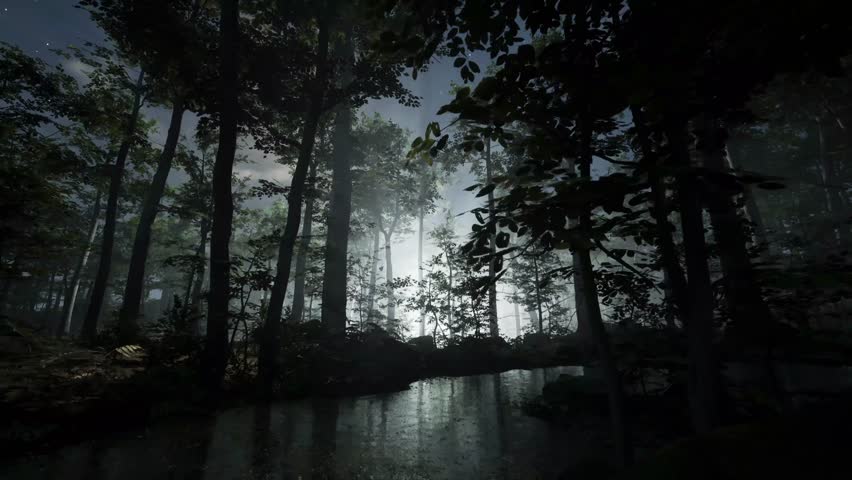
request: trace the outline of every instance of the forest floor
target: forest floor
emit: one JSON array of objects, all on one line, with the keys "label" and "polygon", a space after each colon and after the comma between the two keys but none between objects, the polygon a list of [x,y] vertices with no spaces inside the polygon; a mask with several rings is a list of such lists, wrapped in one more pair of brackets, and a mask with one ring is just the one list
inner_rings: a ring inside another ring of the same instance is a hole
[{"label": "forest floor", "polygon": [[142,348],[127,347],[111,350],[85,348],[71,342],[52,339],[21,336],[17,337],[1,337],[6,351],[0,357],[0,443],[4,456],[13,456],[27,451],[70,441],[118,428],[135,425],[150,418],[152,406],[167,399],[154,397],[158,393],[145,387],[143,379],[149,371]]}]

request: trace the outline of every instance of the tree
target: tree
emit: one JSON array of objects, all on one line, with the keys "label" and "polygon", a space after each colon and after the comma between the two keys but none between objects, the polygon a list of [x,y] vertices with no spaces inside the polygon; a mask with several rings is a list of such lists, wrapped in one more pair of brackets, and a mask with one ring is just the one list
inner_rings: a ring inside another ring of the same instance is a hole
[{"label": "tree", "polygon": [[378,116],[363,117],[356,128],[356,136],[359,140],[359,150],[364,162],[364,170],[360,177],[358,186],[366,197],[363,201],[364,207],[370,214],[375,227],[384,239],[387,309],[386,322],[391,323],[395,320],[396,301],[394,294],[392,244],[395,235],[405,228],[419,210],[420,191],[418,184],[419,177],[418,172],[405,163],[405,150],[407,143],[407,133],[397,125]]},{"label": "tree", "polygon": [[96,335],[111,265],[117,217],[118,199],[127,158],[135,138],[141,108],[143,104],[144,86],[144,71],[140,69],[133,91],[133,102],[125,121],[125,132],[111,171],[110,182],[105,213],[106,217],[103,231],[98,271],[92,290],[88,310],[83,324],[81,333],[84,338],[93,339]]},{"label": "tree", "polygon": [[[207,23],[206,19],[198,20],[202,5],[199,0],[171,2],[139,2],[135,0],[86,0],[80,3],[89,10],[92,16],[119,46],[125,56],[137,59],[149,73],[149,89],[159,100],[171,106],[171,115],[166,140],[159,158],[156,171],[146,192],[134,241],[118,325],[120,339],[127,344],[137,335],[137,324],[145,274],[145,266],[151,241],[151,229],[157,215],[179,140],[184,111],[191,102],[190,92],[195,90],[203,64],[196,59],[207,57],[204,45],[206,32],[197,27]],[[174,49],[174,40],[182,43],[182,49]]]},{"label": "tree", "polygon": [[330,12],[323,11],[318,14],[316,62],[316,76],[306,81],[305,91],[309,93],[300,144],[298,160],[295,167],[288,196],[287,219],[279,245],[275,278],[272,286],[259,357],[259,378],[264,388],[270,389],[274,378],[277,376],[276,356],[280,343],[280,328],[284,297],[289,280],[293,252],[301,218],[301,207],[304,185],[313,150],[318,122],[323,111],[328,78],[328,64]]},{"label": "tree", "polygon": [[[321,321],[329,333],[340,335],[344,334],[346,329],[347,281],[347,259],[352,200],[352,135],[353,113],[348,101],[344,99],[338,107],[335,116],[333,143],[332,174],[322,291],[322,312]],[[350,26],[343,33],[338,56],[343,66],[339,81],[343,85],[348,85],[353,78],[355,47],[353,43],[353,33]]]},{"label": "tree", "polygon": [[308,273],[307,268],[308,258],[311,253],[314,217],[317,211],[322,211],[317,207],[319,192],[319,179],[317,175],[317,169],[322,157],[327,153],[321,144],[310,167],[308,178],[308,188],[306,192],[305,208],[302,231],[300,237],[300,243],[297,252],[293,297],[292,314],[294,321],[299,322],[304,320],[305,287]]},{"label": "tree", "polygon": [[86,266],[93,247],[99,229],[101,204],[101,193],[98,189],[92,210],[89,232],[85,248],[74,270],[70,284],[64,290],[65,296],[61,318],[57,332],[57,336],[68,336],[71,332],[71,324],[82,277],[82,273]]},{"label": "tree", "polygon": [[229,250],[233,213],[233,199],[231,187],[234,160],[237,144],[239,105],[239,60],[238,56],[239,22],[239,0],[220,0],[220,87],[221,109],[219,113],[219,132],[218,147],[212,181],[213,205],[213,218],[211,230],[210,265],[210,286],[209,290],[207,332],[205,348],[205,376],[208,387],[218,389],[224,377],[227,358],[228,340],[227,336],[230,296],[230,257]]},{"label": "tree", "polygon": [[95,176],[85,163],[102,153],[98,149],[92,148],[85,130],[85,124],[103,129],[102,117],[83,98],[83,93],[75,80],[60,69],[50,67],[44,62],[29,56],[16,47],[0,42],[0,64],[4,86],[0,94],[0,154],[3,159],[0,179],[0,203],[4,213],[0,222],[0,314],[4,314],[14,301],[15,294],[27,281],[23,273],[29,271],[35,277],[41,269],[38,261],[44,259],[43,266],[58,258],[78,253],[66,251],[68,245],[79,245],[71,240],[77,238],[79,221],[86,213],[80,213],[75,201],[75,195],[88,193]]}]

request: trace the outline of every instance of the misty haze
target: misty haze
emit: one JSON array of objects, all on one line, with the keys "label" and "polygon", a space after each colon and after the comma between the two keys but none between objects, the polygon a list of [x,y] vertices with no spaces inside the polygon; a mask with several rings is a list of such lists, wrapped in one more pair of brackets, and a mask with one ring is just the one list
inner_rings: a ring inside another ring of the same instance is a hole
[{"label": "misty haze", "polygon": [[834,0],[0,0],[0,479],[748,479],[850,478],[845,461],[852,443],[852,24]]}]

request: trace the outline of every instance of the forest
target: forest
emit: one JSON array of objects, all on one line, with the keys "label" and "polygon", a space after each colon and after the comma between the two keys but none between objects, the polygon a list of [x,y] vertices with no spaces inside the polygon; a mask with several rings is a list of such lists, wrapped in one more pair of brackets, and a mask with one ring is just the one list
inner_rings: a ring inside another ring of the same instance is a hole
[{"label": "forest", "polygon": [[833,0],[48,0],[1,0],[0,5],[0,478],[494,479],[660,479],[847,478],[845,460],[852,438],[852,23]]}]

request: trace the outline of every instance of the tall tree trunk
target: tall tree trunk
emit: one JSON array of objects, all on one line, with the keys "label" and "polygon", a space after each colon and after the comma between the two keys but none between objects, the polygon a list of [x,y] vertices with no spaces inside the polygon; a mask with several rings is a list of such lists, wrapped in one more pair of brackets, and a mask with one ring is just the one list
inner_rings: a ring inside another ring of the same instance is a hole
[{"label": "tall tree trunk", "polygon": [[187,309],[190,315],[190,323],[188,326],[188,330],[191,335],[200,335],[201,308],[202,288],[205,278],[205,265],[207,260],[205,255],[207,242],[210,229],[210,219],[206,217],[202,219],[200,227],[199,243],[196,248],[195,255],[197,263],[189,273],[184,298],[184,305]]},{"label": "tall tree trunk", "polygon": [[580,254],[576,251],[572,251],[572,264],[574,267],[572,277],[574,285],[575,295],[575,310],[577,314],[577,324],[575,333],[580,341],[585,344],[589,341],[590,330],[588,326],[589,320],[589,313],[585,303],[586,300],[584,295],[577,295],[576,291],[581,282],[579,270],[575,267],[582,261]]},{"label": "tall tree trunk", "polygon": [[[707,205],[724,275],[726,298],[730,312],[734,320],[742,324],[757,323],[764,326],[768,325],[769,310],[764,301],[755,274],[747,248],[748,239],[733,199],[734,191],[727,191],[720,185],[710,184],[708,190]],[[702,137],[700,150],[704,167],[722,173],[726,173],[726,149],[725,144],[726,132],[716,119],[706,118],[700,132]]]},{"label": "tall tree trunk", "polygon": [[[421,195],[421,204],[418,211],[418,286],[422,284],[423,278],[423,252],[424,222],[425,211],[422,203],[423,200]],[[422,310],[420,313],[420,337],[425,336],[425,330],[426,314]]]},{"label": "tall tree trunk", "polygon": [[220,0],[220,89],[221,107],[219,127],[218,149],[214,166],[212,184],[213,208],[210,255],[210,284],[208,300],[208,314],[203,371],[208,388],[215,391],[219,389],[224,378],[228,353],[228,329],[230,296],[230,253],[229,244],[232,231],[233,209],[232,180],[234,159],[237,146],[239,107],[238,99],[239,95],[239,0]]},{"label": "tall tree trunk", "polygon": [[841,222],[845,221],[848,217],[844,212],[844,199],[839,187],[836,183],[836,169],[831,156],[827,154],[826,149],[822,119],[818,117],[816,118],[818,149],[818,158],[817,165],[820,172],[826,203],[826,209],[833,224],[837,225],[834,229],[834,233],[836,242],[839,247],[843,245],[847,228]]},{"label": "tall tree trunk", "polygon": [[[491,337],[499,337],[499,327],[497,311],[496,269],[496,233],[490,234],[489,245],[491,256],[488,267],[489,283],[488,293],[489,309],[489,333]],[[486,183],[491,184],[493,175],[492,174],[491,139],[487,138],[485,145]],[[495,217],[495,203],[493,189],[488,194],[488,203],[489,221],[494,223]]]},{"label": "tall tree trunk", "polygon": [[124,344],[133,342],[138,333],[138,326],[139,308],[142,292],[142,286],[151,238],[152,228],[158,212],[160,201],[165,190],[167,180],[178,144],[185,107],[184,98],[180,95],[176,95],[173,101],[173,107],[167,137],[159,159],[156,172],[146,192],[134,240],[129,266],[123,301],[118,320],[119,341]]},{"label": "tall tree trunk", "polygon": [[258,377],[262,387],[269,393],[277,373],[276,359],[280,344],[282,310],[291,270],[293,252],[301,220],[302,197],[306,178],[313,151],[319,118],[322,112],[327,79],[329,40],[329,24],[326,12],[322,12],[319,22],[316,77],[305,85],[305,90],[311,93],[303,128],[299,154],[293,174],[288,200],[288,209],[285,227],[279,245],[275,279],[271,289],[269,306],[263,329],[263,339],[260,345],[258,364],[259,368]]},{"label": "tall tree trunk", "polygon": [[529,318],[530,324],[535,325],[539,325],[539,317],[537,309],[534,305],[527,305],[526,311]]},{"label": "tall tree trunk", "polygon": [[[770,310],[765,301],[755,273],[747,247],[748,238],[733,198],[738,192],[727,190],[721,185],[710,183],[707,189],[707,204],[716,243],[723,272],[726,303],[730,314],[735,324],[749,333],[752,338],[763,341],[766,348],[765,366],[766,386],[769,392],[777,397],[778,391],[774,363],[772,356],[775,329]],[[704,167],[723,174],[728,166],[726,144],[727,132],[718,119],[707,113],[698,132],[701,136],[700,151]]]},{"label": "tall tree trunk", "polygon": [[307,260],[310,252],[312,229],[312,223],[314,212],[316,181],[316,173],[318,160],[314,159],[310,166],[309,183],[311,192],[305,200],[305,208],[302,231],[300,238],[299,246],[296,252],[297,257],[296,259],[292,313],[293,322],[303,322],[305,298],[305,287],[307,268]]},{"label": "tall tree trunk", "polygon": [[[742,194],[743,196],[746,215],[752,224],[754,232],[753,242],[762,248],[762,253],[770,253],[770,246],[767,235],[767,229],[755,197],[753,187],[747,183],[742,185],[743,190]],[[727,167],[734,171],[738,170],[737,163],[729,150],[727,157]],[[737,152],[744,155],[741,148]]]},{"label": "tall tree trunk", "polygon": [[35,313],[37,304],[41,302],[43,288],[48,282],[48,280],[44,280],[38,277],[33,276],[31,279],[27,295],[26,309],[28,314],[32,316]]},{"label": "tall tree trunk", "polygon": [[[660,159],[651,144],[650,136],[643,114],[639,108],[633,106],[632,110],[634,123],[643,158],[642,162],[647,170],[652,200],[651,212],[655,222],[658,246],[663,268],[667,292],[669,292],[683,324],[687,323],[686,317],[689,313],[690,305],[689,297],[687,293],[687,281],[681,265],[672,235],[672,226],[668,219],[668,213],[666,187],[664,179],[660,173]],[[667,320],[669,329],[677,328],[670,316]]]},{"label": "tall tree trunk", "polygon": [[159,309],[161,314],[169,311],[172,307],[175,294],[174,289],[170,286],[163,286],[161,289],[161,295],[159,303]]},{"label": "tall tree trunk", "polygon": [[92,291],[87,313],[82,326],[81,336],[88,340],[93,339],[97,333],[98,325],[106,291],[107,283],[110,275],[118,206],[118,199],[127,158],[133,142],[139,117],[139,113],[142,106],[144,71],[140,71],[137,79],[133,105],[129,115],[124,135],[112,172],[105,214],[105,221],[100,252],[99,265]]},{"label": "tall tree trunk", "polygon": [[[633,448],[630,440],[629,427],[619,372],[611,348],[605,326],[602,319],[593,268],[589,248],[579,243],[574,249],[578,253],[575,259],[579,261],[574,267],[578,273],[575,281],[580,280],[579,285],[575,285],[575,294],[581,296],[588,315],[588,327],[590,335],[597,347],[598,355],[608,389],[608,401],[614,440],[617,456],[622,465],[630,465],[633,460]],[[585,181],[591,181],[592,150],[591,152],[592,126],[589,118],[580,118],[580,148],[579,169],[580,177]],[[592,229],[591,210],[587,207],[582,212],[579,219],[579,229],[584,238],[590,238]]]},{"label": "tall tree trunk", "polygon": [[[63,292],[67,291],[69,287],[69,270],[65,270],[63,273],[62,284],[56,293],[55,301],[50,310],[51,315],[58,311],[63,297]],[[50,326],[54,328],[57,324],[61,324],[61,318],[60,321],[55,323]]]},{"label": "tall tree trunk", "polygon": [[452,338],[453,336],[452,323],[453,325],[453,270],[452,266],[451,259],[449,252],[445,252],[447,260],[448,270],[448,291],[447,295],[448,301],[448,327],[449,337]]},{"label": "tall tree trunk", "polygon": [[[45,317],[49,317],[52,309],[52,302],[54,294],[54,288],[56,281],[56,277],[58,276],[58,272],[51,272],[48,277],[47,288],[47,295],[43,306],[41,312]],[[61,297],[61,292],[57,296],[57,298]]]},{"label": "tall tree trunk", "polygon": [[374,235],[371,262],[371,269],[369,290],[368,297],[368,303],[367,322],[369,323],[373,321],[373,316],[375,301],[377,277],[378,261],[380,241],[380,232],[377,226],[374,229]]},{"label": "tall tree trunk", "polygon": [[93,206],[86,246],[75,267],[69,288],[65,292],[65,298],[61,317],[56,334],[57,336],[70,335],[71,322],[77,297],[79,290],[83,271],[86,266],[93,247],[99,226],[99,218],[101,206],[101,191],[97,189],[95,201]]},{"label": "tall tree trunk", "polygon": [[[195,257],[197,264],[193,266],[188,273],[184,293],[183,301],[184,305],[188,307],[192,305],[196,288],[196,284],[201,283],[203,279],[204,264],[206,260],[205,252],[206,250],[207,235],[209,234],[209,219],[203,218],[200,226],[199,235],[200,238],[199,243],[195,250]],[[200,284],[198,288],[200,292]]]},{"label": "tall tree trunk", "polygon": [[[513,303],[514,307],[514,313],[516,328],[516,336],[519,337],[521,336],[521,319],[519,305],[517,302]],[[515,292],[515,297],[517,300],[517,289]]]},{"label": "tall tree trunk", "polygon": [[[346,325],[347,290],[349,226],[351,215],[352,180],[351,165],[353,112],[347,100],[337,108],[333,143],[332,176],[324,268],[321,313],[321,321],[327,331],[332,334],[341,335],[345,333]],[[351,67],[354,63],[354,48],[350,23],[345,33],[339,57],[343,64],[340,83],[347,86],[352,80]]]},{"label": "tall tree trunk", "polygon": [[395,320],[395,314],[396,302],[393,285],[393,271],[391,245],[391,237],[392,233],[389,231],[385,233],[385,255],[386,267],[385,271],[387,304],[387,316],[386,321],[389,328]]},{"label": "tall tree trunk", "polygon": [[[582,281],[579,270],[575,267],[582,262],[581,253],[574,248],[571,253],[573,270],[572,275],[575,293],[574,297],[577,320],[577,324],[575,333],[580,342],[585,345],[589,342],[589,312],[586,305],[586,296],[576,293]],[[577,176],[576,169],[576,165],[573,159],[566,160],[569,175],[572,179]],[[579,220],[569,217],[568,222],[569,228],[578,228],[579,224]]]},{"label": "tall tree trunk", "polygon": [[536,302],[536,306],[538,329],[538,333],[543,333],[543,318],[542,303],[540,293],[540,279],[539,274],[538,263],[537,259],[534,254],[533,258],[534,274],[534,279],[535,283],[534,288]]},{"label": "tall tree trunk", "polygon": [[192,292],[190,298],[189,304],[198,309],[201,302],[203,286],[205,282],[206,251],[211,223],[210,219],[205,218],[202,222],[200,232],[199,244],[196,251],[196,255],[200,260],[196,274],[197,278],[192,287]]},{"label": "tall tree trunk", "polygon": [[674,119],[668,126],[667,132],[673,159],[678,167],[677,182],[688,279],[688,295],[691,301],[687,325],[688,361],[688,384],[690,411],[694,429],[701,434],[710,430],[717,424],[717,377],[718,371],[714,349],[714,301],[708,266],[700,188],[700,183],[691,167],[689,146],[686,137],[686,121]]}]

